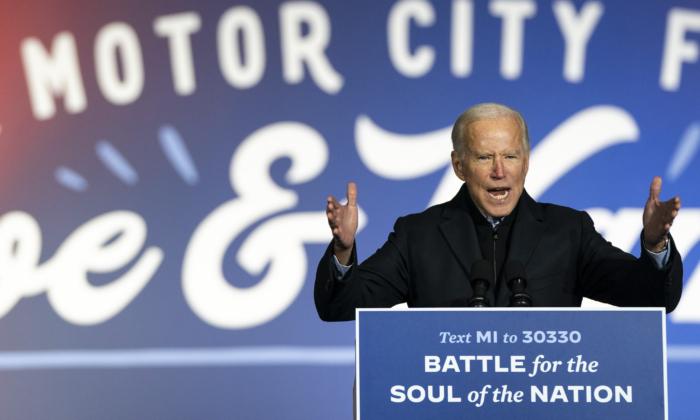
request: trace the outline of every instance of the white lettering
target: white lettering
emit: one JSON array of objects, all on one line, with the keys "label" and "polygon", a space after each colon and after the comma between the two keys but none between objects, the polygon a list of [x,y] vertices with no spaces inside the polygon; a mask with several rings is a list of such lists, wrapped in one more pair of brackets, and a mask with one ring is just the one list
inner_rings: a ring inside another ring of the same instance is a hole
[{"label": "white lettering", "polygon": [[543,388],[541,392],[538,387],[533,385],[531,387],[531,402],[537,402],[537,398],[539,398],[541,402],[548,402],[548,391],[547,386],[543,386]]},{"label": "white lettering", "polygon": [[687,31],[700,32],[700,11],[680,8],[671,8],[667,16],[667,23],[660,79],[660,85],[664,90],[671,91],[677,91],[680,87],[682,68],[683,62],[692,63],[698,61],[699,52],[698,44],[694,41],[689,41],[684,38]]},{"label": "white lettering", "polygon": [[579,391],[581,391],[585,388],[582,386],[568,386],[568,390],[573,392],[573,401],[575,402],[579,402]]},{"label": "white lettering", "polygon": [[[417,78],[425,75],[432,69],[435,58],[435,51],[433,47],[425,45],[418,46],[412,55],[410,44],[410,24],[412,19],[419,27],[429,27],[435,23],[435,12],[431,2],[424,0],[403,0],[395,3],[390,10],[387,23],[387,34],[389,57],[395,69],[404,76],[412,78]],[[461,43],[452,48],[463,47]],[[465,35],[462,32],[453,36]]]},{"label": "white lettering", "polygon": [[472,0],[453,0],[452,4],[451,45],[451,68],[452,74],[456,77],[464,78],[471,74],[473,61],[473,46],[474,6]]},{"label": "white lettering", "polygon": [[[262,23],[257,13],[250,6],[237,6],[229,9],[222,15],[219,21],[217,31],[217,44],[220,69],[225,79],[231,86],[241,89],[251,88],[258,84],[263,77],[266,65],[266,56],[264,35]],[[242,52],[239,44],[243,43]]]},{"label": "white lettering", "polygon": [[509,371],[508,367],[501,367],[500,364],[500,356],[495,356],[495,372],[507,372]]},{"label": "white lettering", "polygon": [[425,372],[439,372],[440,370],[440,357],[436,356],[425,356]]},{"label": "white lettering", "polygon": [[53,39],[50,55],[45,49],[40,40],[36,38],[27,38],[21,42],[21,53],[30,100],[34,117],[38,120],[46,120],[52,118],[56,111],[54,96],[63,96],[65,109],[68,113],[75,114],[84,111],[87,106],[87,101],[79,65],[75,37],[69,32],[60,32]]},{"label": "white lettering", "polygon": [[484,342],[492,343],[491,342],[491,331],[486,331],[488,332],[483,333],[480,331],[478,331],[477,334],[477,343]]},{"label": "white lettering", "polygon": [[144,288],[162,262],[164,252],[158,247],[148,247],[130,269],[120,277],[110,283],[99,286],[90,285],[87,273],[108,273],[116,271],[133,261],[143,246],[146,236],[146,224],[138,214],[126,211],[114,211],[94,218],[76,229],[60,246],[52,258],[39,265],[41,250],[41,234],[39,226],[29,214],[21,212],[10,212],[0,217],[0,316],[4,316],[23,297],[28,297],[46,291],[49,302],[58,315],[68,322],[79,325],[95,325],[109,320],[126,307]]},{"label": "white lettering", "polygon": [[455,371],[455,372],[459,372],[460,371],[456,360],[454,356],[447,356],[445,360],[445,362],[442,369],[442,372],[446,372],[449,369],[451,369]]},{"label": "white lettering", "polygon": [[402,392],[406,390],[404,386],[396,385],[391,388],[391,394],[393,395],[391,398],[391,402],[399,403],[404,402],[406,398],[404,392]]},{"label": "white lettering", "polygon": [[[328,243],[331,239],[324,211],[291,213],[278,215],[264,222],[251,233],[239,249],[236,260],[241,267],[252,275],[260,275],[266,270],[264,278],[254,286],[245,288],[235,287],[225,279],[222,268],[224,256],[232,241],[251,225],[278,213],[292,209],[298,202],[298,195],[295,191],[278,186],[269,174],[270,165],[280,157],[291,158],[291,165],[285,180],[292,185],[307,182],[322,173],[328,160],[328,150],[325,140],[316,130],[304,124],[293,122],[281,122],[266,126],[249,135],[239,146],[231,161],[229,176],[236,197],[220,205],[204,218],[191,237],[184,256],[182,270],[182,285],[185,298],[192,310],[207,323],[222,328],[237,329],[258,326],[273,319],[289,307],[302,289],[307,273],[307,259],[304,243]],[[360,210],[359,230],[366,224],[366,218]]]},{"label": "white lettering", "polygon": [[[310,75],[318,87],[329,94],[337,94],[341,89],[344,83],[344,79],[332,66],[325,53],[331,37],[331,24],[327,13],[323,7],[317,3],[309,1],[285,2],[279,8],[282,55],[283,77],[288,84],[297,84],[302,82],[304,78],[304,62],[307,65]],[[306,24],[309,32],[304,36],[302,32],[302,24]]]},{"label": "white lettering", "polygon": [[433,388],[433,386],[428,386],[428,397],[431,402],[436,403],[442,402],[444,399],[444,386],[439,386],[439,395],[438,397],[434,397]]},{"label": "white lettering", "polygon": [[[594,393],[595,400],[602,403],[606,403],[610,401],[611,400],[613,395],[612,391],[609,387],[605,386],[599,386],[595,388]],[[606,395],[605,397],[600,397],[601,391],[605,391]]]},{"label": "white lettering", "polygon": [[181,13],[156,17],[153,26],[156,35],[168,38],[171,68],[174,89],[177,94],[181,96],[191,95],[195,91],[196,87],[195,72],[194,68],[190,38],[192,34],[198,32],[201,27],[201,19],[198,13],[192,12]]},{"label": "white lettering", "polygon": [[623,388],[619,386],[615,386],[615,402],[618,403],[620,402],[620,397],[622,397],[626,402],[631,403],[632,401],[632,389],[631,385],[626,387],[626,391],[627,392],[623,391]]},{"label": "white lettering", "polygon": [[460,356],[459,359],[464,361],[465,368],[465,372],[470,372],[470,362],[476,359],[475,356]]},{"label": "white lettering", "polygon": [[487,365],[488,367],[488,363],[486,363],[490,360],[493,360],[493,356],[477,356],[476,359],[482,361],[482,370],[483,372],[487,372],[488,370]]},{"label": "white lettering", "polygon": [[[425,390],[421,386],[415,385],[409,388],[407,392],[408,399],[412,402],[417,403],[422,402],[425,398]],[[414,397],[414,391],[418,391],[419,395],[418,397]]]},{"label": "white lettering", "polygon": [[485,385],[480,393],[480,402],[474,406],[478,407],[482,406],[485,400],[485,397],[488,392],[488,388],[489,390],[491,387],[491,385]]},{"label": "white lettering", "polygon": [[520,77],[522,70],[524,31],[524,21],[535,16],[537,11],[537,4],[532,0],[492,0],[489,4],[489,11],[493,16],[502,18],[501,52],[500,73],[503,78],[509,80],[514,80]]},{"label": "white lettering", "polygon": [[568,398],[567,397],[564,389],[563,386],[555,386],[553,392],[551,396],[550,402],[554,402],[558,399],[560,399],[564,402],[568,402]]},{"label": "white lettering", "polygon": [[[96,37],[94,46],[96,76],[99,88],[106,99],[116,105],[126,105],[132,103],[138,99],[143,89],[144,83],[144,69],[140,44],[136,33],[130,25],[122,22],[114,22],[102,27]],[[123,77],[120,77],[119,62],[121,67]]]},{"label": "white lettering", "polygon": [[556,19],[565,42],[565,53],[563,71],[563,75],[565,80],[572,83],[579,83],[584,79],[585,68],[586,50],[589,41],[603,13],[604,9],[602,3],[595,1],[589,1],[584,4],[581,9],[580,14],[577,15],[575,5],[569,0],[565,1],[561,0],[553,3],[553,8]]},{"label": "white lettering", "polygon": [[511,356],[511,372],[526,372],[526,368],[522,367],[525,359],[525,356]]},{"label": "white lettering", "polygon": [[461,397],[453,397],[453,388],[452,386],[448,386],[448,402],[461,402]]}]

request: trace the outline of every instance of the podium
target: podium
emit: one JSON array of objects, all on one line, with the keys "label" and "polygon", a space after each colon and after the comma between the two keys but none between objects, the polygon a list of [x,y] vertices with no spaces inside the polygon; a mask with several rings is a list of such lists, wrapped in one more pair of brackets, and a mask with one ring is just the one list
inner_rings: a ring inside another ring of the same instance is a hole
[{"label": "podium", "polygon": [[599,309],[567,308],[447,308],[443,309],[358,309],[356,313],[356,415],[360,420],[419,419],[667,419],[665,313],[663,308],[621,308]]}]

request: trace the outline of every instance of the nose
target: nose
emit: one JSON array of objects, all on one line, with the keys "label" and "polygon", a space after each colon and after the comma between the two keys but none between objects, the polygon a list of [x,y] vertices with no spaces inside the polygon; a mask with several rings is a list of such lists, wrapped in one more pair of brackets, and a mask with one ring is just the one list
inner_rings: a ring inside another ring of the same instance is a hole
[{"label": "nose", "polygon": [[506,175],[504,162],[502,158],[498,157],[494,159],[493,164],[491,175],[492,178],[497,179],[503,179]]}]

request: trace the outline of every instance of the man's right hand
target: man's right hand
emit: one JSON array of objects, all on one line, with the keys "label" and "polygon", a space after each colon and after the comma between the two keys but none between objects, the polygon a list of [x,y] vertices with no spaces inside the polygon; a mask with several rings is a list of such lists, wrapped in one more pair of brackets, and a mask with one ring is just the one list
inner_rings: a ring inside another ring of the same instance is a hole
[{"label": "man's right hand", "polygon": [[354,239],[358,226],[358,210],[356,202],[357,196],[357,188],[354,182],[350,182],[347,188],[347,195],[348,203],[343,206],[332,195],[327,198],[328,204],[326,210],[329,225],[332,231],[334,239],[334,253],[339,262],[343,265],[347,265],[351,258]]}]

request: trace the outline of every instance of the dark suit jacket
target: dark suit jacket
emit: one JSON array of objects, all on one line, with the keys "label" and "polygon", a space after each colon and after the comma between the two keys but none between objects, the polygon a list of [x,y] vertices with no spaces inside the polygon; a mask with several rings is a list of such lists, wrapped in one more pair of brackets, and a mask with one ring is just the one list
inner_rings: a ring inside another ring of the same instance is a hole
[{"label": "dark suit jacket", "polygon": [[[507,260],[516,260],[524,263],[534,307],[580,307],[583,296],[617,306],[664,307],[670,313],[680,301],[683,280],[681,259],[671,239],[671,255],[665,268],[659,270],[647,252],[642,252],[639,259],[613,246],[594,229],[593,222],[588,213],[561,206],[536,202],[524,191],[519,201],[512,228]],[[472,296],[470,273],[473,262],[482,258],[474,224],[467,207],[468,193],[464,184],[459,193],[449,202],[429,208],[423,212],[399,218],[386,243],[373,255],[358,266],[356,250],[352,253],[352,267],[341,282],[335,278],[332,242],[318,265],[314,290],[314,299],[320,318],[327,321],[353,320],[356,308],[373,307],[389,307],[405,301],[409,307],[440,307],[453,300]],[[499,296],[494,296],[492,286],[488,298],[498,306],[508,306],[510,293],[507,287],[500,287]]]}]

